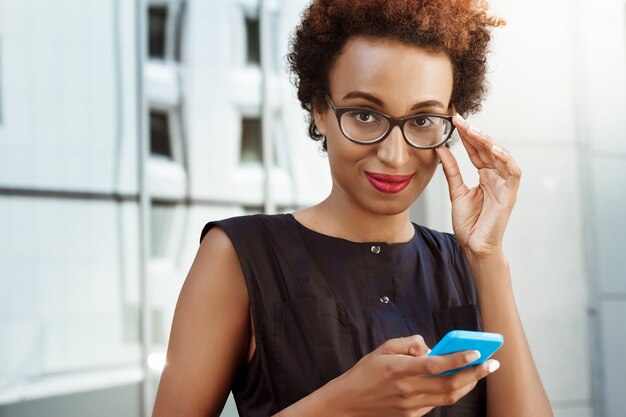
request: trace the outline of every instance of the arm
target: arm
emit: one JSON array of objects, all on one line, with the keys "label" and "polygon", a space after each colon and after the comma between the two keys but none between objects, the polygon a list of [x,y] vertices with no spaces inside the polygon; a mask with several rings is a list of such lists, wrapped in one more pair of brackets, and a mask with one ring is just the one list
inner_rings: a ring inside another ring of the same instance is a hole
[{"label": "arm", "polygon": [[181,416],[219,416],[230,391],[231,384],[238,370],[245,362],[248,350],[250,332],[249,299],[243,276],[234,248],[223,230],[215,227],[205,236],[181,290],[173,320],[165,367],[162,373],[152,417]]},{"label": "arm", "polygon": [[502,364],[502,370],[487,379],[487,404],[489,417],[535,417],[552,416],[552,410],[536,369],[517,310],[513,294],[508,261],[503,254],[502,245],[504,232],[515,203],[521,176],[521,171],[508,152],[495,144],[490,137],[469,126],[458,114],[453,120],[473,165],[479,170],[479,186],[469,189],[464,183],[456,160],[448,148],[442,147],[437,149],[448,184],[452,208],[452,223],[457,238],[467,258],[476,285],[484,330],[504,334],[505,343],[495,356]]},{"label": "arm", "polygon": [[498,372],[487,378],[488,416],[510,416],[513,409],[520,416],[552,416],[551,408],[537,372],[515,304],[508,261],[503,254],[498,254],[482,257],[466,253],[475,281],[480,304],[480,309],[484,330],[503,334],[505,342],[502,347],[494,356],[502,365]]}]

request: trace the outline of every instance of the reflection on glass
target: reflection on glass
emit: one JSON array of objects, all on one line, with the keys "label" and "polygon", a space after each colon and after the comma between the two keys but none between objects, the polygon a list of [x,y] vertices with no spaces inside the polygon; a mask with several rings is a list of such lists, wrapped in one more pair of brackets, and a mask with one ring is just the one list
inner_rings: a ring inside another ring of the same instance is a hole
[{"label": "reflection on glass", "polygon": [[151,154],[164,156],[172,160],[171,138],[168,112],[157,110],[150,110],[150,138]]},{"label": "reflection on glass", "polygon": [[163,6],[149,6],[149,17],[148,21],[149,31],[149,42],[148,49],[150,58],[161,59],[165,59],[166,49],[166,41],[167,7]]},{"label": "reflection on glass", "polygon": [[246,46],[247,50],[246,63],[254,65],[260,65],[260,43],[259,22],[258,18],[246,16],[245,20],[246,34]]},{"label": "reflection on glass", "polygon": [[3,91],[2,78],[3,74],[2,69],[3,71],[3,58],[2,39],[0,36],[0,126],[3,122]]},{"label": "reflection on glass", "polygon": [[185,2],[182,2],[179,7],[177,16],[176,17],[175,42],[174,43],[175,46],[174,57],[177,61],[181,61],[182,56],[183,44],[183,31],[185,22],[186,4]]},{"label": "reflection on glass", "polygon": [[259,118],[248,118],[244,117],[242,120],[241,133],[241,152],[240,159],[242,163],[261,163],[263,158],[262,153],[261,128],[261,122]]},{"label": "reflection on glass", "polygon": [[168,258],[168,245],[170,245],[172,241],[172,229],[176,212],[176,204],[174,203],[158,202],[160,203],[153,203],[151,213],[151,254],[152,258]]}]

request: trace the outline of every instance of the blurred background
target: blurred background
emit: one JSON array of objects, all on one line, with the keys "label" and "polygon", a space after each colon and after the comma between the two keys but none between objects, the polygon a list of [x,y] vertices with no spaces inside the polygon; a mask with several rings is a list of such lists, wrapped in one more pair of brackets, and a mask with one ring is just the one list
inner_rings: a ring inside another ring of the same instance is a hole
[{"label": "blurred background", "polygon": [[[176,297],[197,250],[201,228],[207,221],[247,213],[292,211],[321,201],[331,188],[327,162],[316,143],[306,138],[304,118],[286,69],[287,43],[306,0],[0,0],[0,417],[37,416],[149,416],[164,359]],[[508,20],[508,25],[495,31],[490,64],[490,93],[480,114],[469,119],[510,151],[524,171],[519,198],[506,235],[506,252],[510,259],[519,310],[545,387],[558,417],[623,417],[626,409],[626,248],[621,242],[626,234],[626,6],[625,0],[492,0],[492,11]],[[445,179],[440,171],[412,209],[413,221],[441,230],[452,231]],[[475,186],[478,179],[461,145],[453,146],[467,182]],[[232,397],[222,415],[237,416]]]}]

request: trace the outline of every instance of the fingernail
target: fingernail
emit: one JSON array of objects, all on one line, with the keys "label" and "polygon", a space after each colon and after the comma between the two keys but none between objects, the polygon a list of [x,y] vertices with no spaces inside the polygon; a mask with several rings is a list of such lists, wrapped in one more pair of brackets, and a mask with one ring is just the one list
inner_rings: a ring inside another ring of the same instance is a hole
[{"label": "fingernail", "polygon": [[489,361],[488,370],[491,373],[495,372],[500,366],[500,362],[494,359]]},{"label": "fingernail", "polygon": [[495,145],[492,146],[492,151],[498,154],[502,154],[503,152],[503,150],[499,147]]},{"label": "fingernail", "polygon": [[477,134],[479,134],[482,132],[479,129],[474,126],[469,125],[469,130]]},{"label": "fingernail", "polygon": [[467,354],[465,358],[468,363],[474,362],[475,361],[480,358],[481,355],[479,351],[475,350],[468,354]]}]

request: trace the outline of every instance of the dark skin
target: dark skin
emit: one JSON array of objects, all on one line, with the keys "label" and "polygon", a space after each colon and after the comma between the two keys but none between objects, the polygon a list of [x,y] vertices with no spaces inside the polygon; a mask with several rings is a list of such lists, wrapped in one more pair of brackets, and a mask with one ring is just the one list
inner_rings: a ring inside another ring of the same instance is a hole
[{"label": "dark skin", "polygon": [[[473,361],[471,351],[442,356],[426,356],[428,349],[420,335],[389,340],[364,357],[353,368],[276,415],[281,416],[422,416],[437,406],[453,404],[475,387],[478,380],[488,376],[488,416],[552,416],[551,409],[535,368],[514,301],[508,264],[502,250],[502,237],[516,198],[521,172],[511,156],[486,135],[473,131],[460,117],[454,119],[465,148],[480,177],[479,185],[471,189],[464,184],[454,156],[445,146],[434,150],[419,150],[408,146],[397,126],[383,142],[370,145],[355,144],[343,137],[331,109],[315,111],[316,126],[326,138],[333,185],[330,196],[317,205],[293,214],[300,223],[321,233],[354,241],[405,242],[414,234],[407,210],[429,183],[440,161],[449,184],[454,231],[471,267],[480,301],[484,330],[504,334],[506,343],[492,360],[449,376],[431,376]],[[222,229],[214,228],[204,238],[181,292],[174,318],[167,357],[154,409],[154,416],[217,416],[222,409],[237,371],[249,361],[255,348],[248,293],[234,248]],[[452,67],[448,57],[394,41],[358,37],[348,41],[329,73],[330,93],[336,104],[367,107],[398,117],[424,112],[453,114],[452,93]],[[363,171],[401,175],[414,174],[411,184],[398,194],[387,194],[374,189],[364,177]],[[428,105],[415,109],[415,105],[425,101]],[[368,93],[364,94],[345,96],[355,91]]]}]

